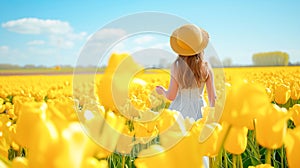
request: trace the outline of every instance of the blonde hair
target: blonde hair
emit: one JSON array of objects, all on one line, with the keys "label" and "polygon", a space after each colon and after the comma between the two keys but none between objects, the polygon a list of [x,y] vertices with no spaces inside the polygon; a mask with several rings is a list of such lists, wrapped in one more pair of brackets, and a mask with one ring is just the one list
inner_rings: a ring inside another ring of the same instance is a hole
[{"label": "blonde hair", "polygon": [[201,52],[201,53],[190,56],[183,56],[179,55],[177,59],[175,61],[173,65],[173,70],[174,76],[173,76],[177,82],[180,88],[192,88],[199,87],[205,82],[206,82],[209,76],[208,67],[207,62],[203,62],[203,52]]}]

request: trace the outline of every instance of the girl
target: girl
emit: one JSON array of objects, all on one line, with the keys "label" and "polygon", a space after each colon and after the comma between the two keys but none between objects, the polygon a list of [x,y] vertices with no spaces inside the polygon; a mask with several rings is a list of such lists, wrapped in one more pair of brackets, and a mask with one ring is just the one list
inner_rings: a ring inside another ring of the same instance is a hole
[{"label": "girl", "polygon": [[178,55],[178,57],[172,65],[171,68],[171,75],[170,84],[168,90],[161,86],[156,86],[156,90],[158,94],[162,94],[168,99],[172,101],[169,107],[169,109],[175,110],[181,112],[184,118],[187,117],[193,118],[196,120],[203,117],[202,116],[201,108],[207,105],[203,99],[203,92],[205,84],[207,89],[209,103],[211,107],[214,107],[215,103],[216,96],[214,84],[214,76],[212,70],[207,62],[203,61],[204,54],[204,50],[207,45],[209,40],[209,36],[207,32],[197,26],[192,24],[188,24],[180,27],[173,32],[170,38],[170,43],[171,47]]}]

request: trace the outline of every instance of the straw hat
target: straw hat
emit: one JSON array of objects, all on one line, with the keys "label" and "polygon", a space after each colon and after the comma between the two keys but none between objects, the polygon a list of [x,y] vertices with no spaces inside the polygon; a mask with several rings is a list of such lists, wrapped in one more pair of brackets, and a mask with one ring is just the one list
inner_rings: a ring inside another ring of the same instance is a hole
[{"label": "straw hat", "polygon": [[191,56],[197,54],[201,52],[205,49],[207,45],[209,40],[209,36],[207,32],[204,30],[195,25],[191,24],[187,24],[180,27],[175,30],[172,34],[170,38],[170,44],[172,49],[178,54],[184,56]]}]

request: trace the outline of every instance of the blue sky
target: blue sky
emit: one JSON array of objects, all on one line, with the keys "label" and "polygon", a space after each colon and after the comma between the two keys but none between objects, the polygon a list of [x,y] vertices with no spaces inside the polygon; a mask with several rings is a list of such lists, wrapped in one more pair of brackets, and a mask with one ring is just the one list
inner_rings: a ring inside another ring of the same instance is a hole
[{"label": "blue sky", "polygon": [[[289,53],[291,62],[300,62],[300,24],[299,20],[300,12],[300,2],[296,0],[278,1],[280,0],[224,1],[219,0],[211,1],[198,1],[186,0],[182,2],[177,2],[168,0],[162,1],[127,1],[123,0],[117,1],[111,1],[89,0],[85,1],[63,0],[40,1],[26,0],[2,0],[0,7],[0,63],[5,63],[22,65],[29,64],[52,66],[55,65],[75,65],[82,48],[94,33],[106,25],[122,17],[129,15],[147,11],[152,11],[170,14],[182,18],[207,30],[210,34],[211,43],[221,61],[229,57],[235,65],[247,65],[252,64],[251,58],[253,53],[272,51],[283,51]],[[140,35],[124,41],[113,48],[118,52],[137,52],[132,49],[138,49],[156,46],[171,51],[168,45],[168,38],[164,36],[159,37],[147,34],[144,36]]]}]

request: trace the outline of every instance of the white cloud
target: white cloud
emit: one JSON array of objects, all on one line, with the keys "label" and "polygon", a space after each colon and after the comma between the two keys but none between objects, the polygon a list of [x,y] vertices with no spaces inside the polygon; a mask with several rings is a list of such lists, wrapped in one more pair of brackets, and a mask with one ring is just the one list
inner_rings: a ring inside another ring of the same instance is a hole
[{"label": "white cloud", "polygon": [[134,40],[135,43],[137,44],[141,44],[150,42],[154,40],[155,38],[152,36],[148,35],[144,35],[144,36],[139,37],[135,39]]},{"label": "white cloud", "polygon": [[44,45],[45,43],[45,41],[41,40],[35,40],[27,42],[27,45],[31,45],[29,46],[36,45]]},{"label": "white cloud", "polygon": [[21,19],[9,21],[5,23],[2,24],[2,27],[10,31],[22,34],[63,34],[72,32],[72,27],[68,24],[70,23],[58,20],[52,20],[48,19],[46,20],[35,18],[23,18]]},{"label": "white cloud", "polygon": [[86,32],[74,33],[73,29],[68,22],[58,20],[54,20],[46,19],[46,20],[35,18],[23,18],[21,19],[9,21],[5,23],[2,24],[2,27],[10,31],[15,32],[20,34],[43,35],[47,37],[49,41],[30,41],[26,44],[31,45],[35,45],[48,44],[55,47],[61,48],[68,49],[72,48],[77,41],[84,40],[87,34]]}]

